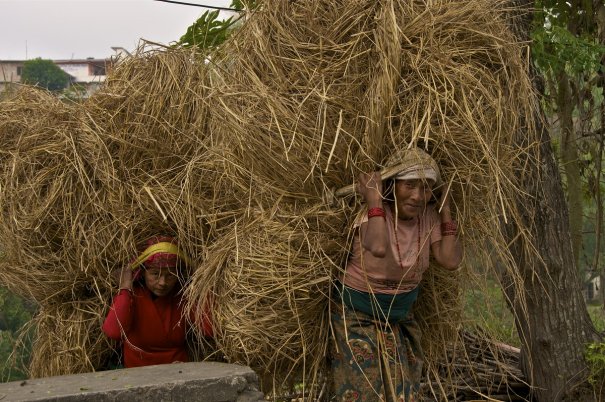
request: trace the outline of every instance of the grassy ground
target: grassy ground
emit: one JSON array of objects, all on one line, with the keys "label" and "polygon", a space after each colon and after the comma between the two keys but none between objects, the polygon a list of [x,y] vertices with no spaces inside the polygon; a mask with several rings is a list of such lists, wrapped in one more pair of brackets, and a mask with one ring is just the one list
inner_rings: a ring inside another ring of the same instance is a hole
[{"label": "grassy ground", "polygon": [[587,305],[589,314],[595,327],[597,331],[601,333],[605,332],[605,310],[602,304],[590,303]]},{"label": "grassy ground", "polygon": [[[494,280],[487,280],[485,290],[471,289],[466,293],[465,299],[466,303],[464,317],[466,326],[479,326],[487,330],[494,335],[501,341],[516,346],[520,346],[520,342],[514,326],[514,320],[512,314],[508,308],[505,299],[499,286]],[[601,303],[587,303],[588,312],[597,331],[603,333],[605,332],[605,310]]]},{"label": "grassy ground", "polygon": [[499,286],[495,281],[487,279],[482,289],[475,287],[468,290],[465,296],[465,308],[463,318],[466,327],[479,327],[486,330],[493,335],[500,341],[515,346],[520,346],[520,342],[515,329],[513,316],[506,304],[505,299]]}]

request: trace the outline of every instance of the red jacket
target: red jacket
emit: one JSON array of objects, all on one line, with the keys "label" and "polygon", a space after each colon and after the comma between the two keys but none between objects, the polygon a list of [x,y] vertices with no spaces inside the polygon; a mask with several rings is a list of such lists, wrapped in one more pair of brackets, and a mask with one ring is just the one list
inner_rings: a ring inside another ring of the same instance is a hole
[{"label": "red jacket", "polygon": [[[133,291],[121,290],[114,298],[113,303],[102,327],[103,332],[110,338],[123,341],[123,355],[125,367],[133,367],[189,361],[186,345],[186,336],[188,328],[187,320],[183,315],[183,299],[177,296],[157,297],[153,298],[151,292],[144,286],[134,286]],[[200,325],[204,336],[212,336],[212,329],[207,314]]]}]

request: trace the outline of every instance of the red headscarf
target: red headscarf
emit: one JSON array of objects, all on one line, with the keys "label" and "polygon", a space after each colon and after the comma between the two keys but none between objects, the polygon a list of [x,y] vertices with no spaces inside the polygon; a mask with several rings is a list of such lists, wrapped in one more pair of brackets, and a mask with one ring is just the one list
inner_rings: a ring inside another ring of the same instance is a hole
[{"label": "red headscarf", "polygon": [[[161,251],[153,254],[145,260],[143,262],[146,268],[154,268],[173,267],[177,266],[179,258],[177,254],[173,254],[168,252],[161,252]],[[161,243],[169,243],[177,245],[176,239],[172,237],[168,236],[156,236],[149,238],[146,242],[146,249],[154,245]]]},{"label": "red headscarf", "polygon": [[154,236],[145,241],[144,249],[141,253],[131,264],[131,268],[134,269],[142,265],[148,268],[176,267],[179,261],[189,264],[189,259],[178,247],[176,239],[174,237],[166,236]]}]

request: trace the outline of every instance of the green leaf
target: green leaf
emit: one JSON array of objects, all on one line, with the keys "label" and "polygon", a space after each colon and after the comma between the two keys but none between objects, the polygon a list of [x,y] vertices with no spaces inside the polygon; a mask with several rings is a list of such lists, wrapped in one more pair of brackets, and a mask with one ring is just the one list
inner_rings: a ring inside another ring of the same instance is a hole
[{"label": "green leaf", "polygon": [[215,11],[207,11],[187,29],[187,31],[179,40],[177,44],[186,47],[197,47],[201,49],[210,49],[219,45],[225,41],[229,28],[233,22],[233,17],[223,20],[218,20],[219,12],[218,10]]},{"label": "green leaf", "polygon": [[605,46],[599,43],[596,37],[589,34],[575,35],[568,30],[566,24],[560,25],[565,20],[559,15],[547,12],[542,15],[543,19],[538,19],[531,35],[533,59],[537,67],[546,75],[556,75],[564,70],[571,75],[581,75],[588,76],[599,71],[601,67],[601,57],[605,52]]},{"label": "green leaf", "polygon": [[[214,11],[207,11],[187,29],[186,33],[176,42],[176,45],[186,47],[196,47],[201,50],[206,51],[213,49],[222,44],[236,28],[236,24],[240,18],[233,16],[227,19],[219,19],[219,10]],[[240,11],[254,9],[257,7],[257,0],[232,0],[231,8]]]}]

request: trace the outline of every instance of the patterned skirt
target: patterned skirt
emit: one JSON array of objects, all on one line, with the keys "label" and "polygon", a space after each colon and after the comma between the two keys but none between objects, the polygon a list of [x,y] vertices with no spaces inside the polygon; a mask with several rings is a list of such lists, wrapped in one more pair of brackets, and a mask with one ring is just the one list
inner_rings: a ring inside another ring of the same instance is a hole
[{"label": "patterned skirt", "polygon": [[337,401],[397,401],[403,402],[418,401],[418,394],[423,362],[423,358],[420,343],[420,331],[411,314],[404,320],[392,323],[377,321],[373,317],[338,303],[333,303],[331,317],[333,336],[330,348],[332,391]]}]

